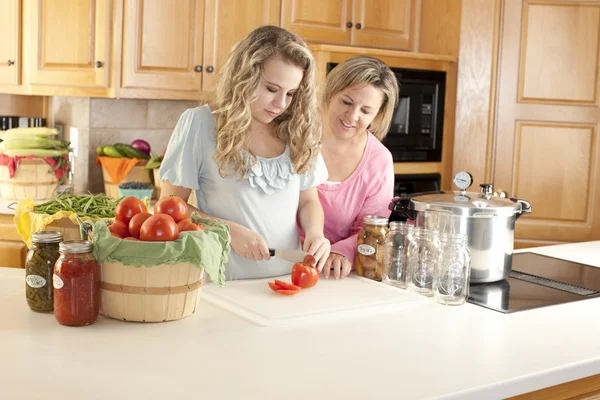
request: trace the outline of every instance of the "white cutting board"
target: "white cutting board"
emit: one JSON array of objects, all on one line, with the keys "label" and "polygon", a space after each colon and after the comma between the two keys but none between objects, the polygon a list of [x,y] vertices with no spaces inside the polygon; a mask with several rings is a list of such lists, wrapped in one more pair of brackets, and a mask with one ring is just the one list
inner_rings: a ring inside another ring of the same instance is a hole
[{"label": "white cutting board", "polygon": [[[402,309],[406,306],[432,300],[423,296],[390,286],[386,284],[353,275],[341,280],[321,278],[314,288],[300,290],[298,294],[290,296],[282,295],[271,290],[267,283],[275,278],[250,280],[229,281],[224,289],[212,284],[204,285],[201,291],[201,298],[230,311],[261,326],[283,326],[342,317],[356,317],[370,313]],[[289,275],[276,278],[288,282],[292,282]]]}]

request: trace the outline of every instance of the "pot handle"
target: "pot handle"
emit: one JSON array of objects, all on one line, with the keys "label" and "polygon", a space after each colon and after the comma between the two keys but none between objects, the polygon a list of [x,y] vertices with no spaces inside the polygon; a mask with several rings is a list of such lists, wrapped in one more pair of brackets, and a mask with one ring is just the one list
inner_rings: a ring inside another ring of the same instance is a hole
[{"label": "pot handle", "polygon": [[415,220],[418,212],[409,208],[410,202],[413,197],[415,197],[427,194],[443,194],[446,192],[440,191],[432,191],[428,192],[414,193],[408,196],[394,197],[391,201],[388,207],[392,212],[391,218],[395,216],[398,217],[406,218],[411,220]]},{"label": "pot handle", "polygon": [[532,210],[531,206],[529,202],[524,200],[512,198],[509,199],[512,201],[521,204],[521,209],[516,215],[516,219],[525,214],[528,214],[532,212]]}]

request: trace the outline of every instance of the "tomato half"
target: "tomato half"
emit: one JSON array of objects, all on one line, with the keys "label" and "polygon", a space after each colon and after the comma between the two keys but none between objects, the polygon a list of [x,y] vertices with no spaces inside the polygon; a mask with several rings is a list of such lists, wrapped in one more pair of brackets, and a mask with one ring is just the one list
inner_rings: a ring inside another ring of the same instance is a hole
[{"label": "tomato half", "polygon": [[150,217],[144,221],[140,229],[140,240],[145,241],[172,241],[178,238],[178,230],[177,225],[171,216],[164,214],[157,214]]},{"label": "tomato half", "polygon": [[204,226],[200,225],[194,224],[191,219],[187,218],[185,218],[178,222],[177,225],[180,232],[187,231],[203,231],[205,230]]},{"label": "tomato half", "polygon": [[187,209],[187,204],[184,200],[179,197],[175,196],[171,196],[158,200],[154,207],[154,214],[165,214],[169,215],[177,222],[181,221],[187,217],[188,207]]},{"label": "tomato half", "polygon": [[111,234],[114,234],[121,238],[127,237],[131,235],[129,235],[129,231],[127,225],[120,221],[116,220],[108,227]]},{"label": "tomato half", "polygon": [[137,214],[132,217],[130,221],[128,226],[130,235],[131,236],[135,238],[139,238],[140,230],[140,229],[142,225],[146,220],[152,216],[153,215],[147,212],[143,212]]},{"label": "tomato half", "polygon": [[129,196],[122,199],[118,204],[115,209],[115,219],[122,222],[127,225],[128,225],[132,217],[137,214],[148,211],[142,201],[134,197]]},{"label": "tomato half", "polygon": [[306,264],[302,263],[296,263],[292,269],[291,280],[293,284],[302,288],[310,288],[316,285],[319,279],[319,273],[318,269],[311,265]]}]

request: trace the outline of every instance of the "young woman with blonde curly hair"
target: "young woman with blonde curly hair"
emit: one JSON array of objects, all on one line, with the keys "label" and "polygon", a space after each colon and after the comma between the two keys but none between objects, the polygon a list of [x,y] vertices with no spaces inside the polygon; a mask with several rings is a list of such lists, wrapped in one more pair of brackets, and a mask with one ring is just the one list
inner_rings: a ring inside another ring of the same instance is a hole
[{"label": "young woman with blonde curly hair", "polygon": [[328,74],[322,96],[323,134],[322,152],[328,171],[328,181],[318,186],[319,197],[325,212],[325,235],[331,242],[331,253],[323,269],[324,277],[344,278],[351,271],[357,246],[357,235],[363,225],[363,217],[367,215],[390,216],[388,206],[393,196],[394,174],[392,155],[381,142],[388,132],[398,98],[398,83],[393,72],[380,60],[365,56],[358,56],[340,63]]},{"label": "young woman with blonde curly hair", "polygon": [[269,248],[288,249],[301,248],[296,223],[297,219],[307,234],[302,248],[316,257],[318,267],[322,268],[329,255],[330,245],[323,232],[324,216],[315,187],[327,179],[327,171],[319,151],[320,125],[315,88],[316,65],[304,42],[294,34],[274,26],[264,26],[256,29],[235,45],[222,69],[216,91],[216,104],[213,110],[207,105],[187,110],[181,116],[170,140],[160,171],[163,197],[174,194],[186,200],[194,189],[200,214],[222,219],[230,228],[232,251],[226,270],[227,280],[275,276],[291,273],[292,263],[269,256]]}]

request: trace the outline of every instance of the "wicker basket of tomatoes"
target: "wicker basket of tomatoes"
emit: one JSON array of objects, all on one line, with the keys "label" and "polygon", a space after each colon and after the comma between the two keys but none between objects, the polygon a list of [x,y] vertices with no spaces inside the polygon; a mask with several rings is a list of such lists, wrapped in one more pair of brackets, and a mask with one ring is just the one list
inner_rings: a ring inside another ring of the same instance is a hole
[{"label": "wicker basket of tomatoes", "polygon": [[120,201],[115,210],[115,221],[111,224],[100,221],[91,226],[90,239],[94,246],[94,253],[101,266],[101,313],[106,316],[125,321],[150,322],[161,322],[181,319],[194,313],[199,300],[199,294],[206,273],[214,283],[223,286],[225,281],[224,270],[230,248],[230,239],[228,227],[217,220],[200,217],[196,212],[188,219],[187,204],[179,198],[172,197],[159,200],[154,207],[154,214],[150,214],[143,203],[134,197],[126,197]]}]

